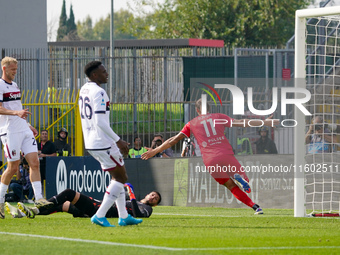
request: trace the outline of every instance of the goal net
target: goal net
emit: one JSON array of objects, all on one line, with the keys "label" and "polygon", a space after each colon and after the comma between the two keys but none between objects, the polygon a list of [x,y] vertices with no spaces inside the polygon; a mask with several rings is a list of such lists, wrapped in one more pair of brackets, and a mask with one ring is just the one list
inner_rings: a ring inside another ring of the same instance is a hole
[{"label": "goal net", "polygon": [[295,150],[294,211],[294,217],[303,217],[308,215],[317,216],[339,216],[340,206],[340,147],[338,143],[340,126],[340,7],[300,10],[296,12],[295,43],[295,87],[306,88],[311,92],[311,100],[305,105],[313,116],[306,116],[295,108],[295,118],[298,123],[295,132]]}]

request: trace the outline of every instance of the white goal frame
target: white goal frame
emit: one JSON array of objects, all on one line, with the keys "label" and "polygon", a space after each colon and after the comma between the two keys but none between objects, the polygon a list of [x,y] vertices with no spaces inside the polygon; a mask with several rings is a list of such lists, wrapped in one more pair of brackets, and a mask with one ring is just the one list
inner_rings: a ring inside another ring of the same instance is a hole
[{"label": "white goal frame", "polygon": [[[331,6],[333,7],[297,10],[295,17],[295,70],[294,74],[295,82],[295,87],[300,88],[306,88],[306,18],[310,18],[324,16],[336,15],[340,14],[340,6]],[[295,137],[294,142],[294,162],[296,169],[294,176],[294,217],[306,217],[305,202],[304,177],[304,173],[297,170],[299,166],[305,166],[305,156],[306,152],[305,143],[305,127],[306,125],[305,116],[295,105],[295,120],[297,120],[298,124],[295,129],[294,133]]]}]

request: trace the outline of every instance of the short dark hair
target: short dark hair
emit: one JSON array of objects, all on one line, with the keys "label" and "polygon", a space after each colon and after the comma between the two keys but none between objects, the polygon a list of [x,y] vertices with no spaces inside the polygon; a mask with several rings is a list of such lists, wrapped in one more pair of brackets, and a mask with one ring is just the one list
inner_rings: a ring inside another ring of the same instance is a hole
[{"label": "short dark hair", "polygon": [[40,132],[40,133],[43,132],[47,132],[48,134],[48,130],[44,129],[43,128]]},{"label": "short dark hair", "polygon": [[102,66],[102,62],[98,61],[92,61],[87,64],[86,65],[84,69],[84,72],[89,79],[93,71],[95,71],[101,64]]},{"label": "short dark hair", "polygon": [[151,191],[154,192],[159,196],[159,201],[158,199],[157,205],[160,204],[161,200],[162,200],[161,195],[158,191]]},{"label": "short dark hair", "polygon": [[154,137],[160,136],[159,137],[163,138],[163,135],[159,133],[155,134]]},{"label": "short dark hair", "polygon": [[134,136],[134,141],[135,143],[136,139],[140,138],[137,136],[135,138]]}]

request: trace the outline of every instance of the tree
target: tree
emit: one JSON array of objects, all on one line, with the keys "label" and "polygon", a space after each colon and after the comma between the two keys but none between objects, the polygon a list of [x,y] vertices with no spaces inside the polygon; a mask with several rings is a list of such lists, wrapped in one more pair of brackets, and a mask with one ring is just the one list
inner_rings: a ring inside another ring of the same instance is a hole
[{"label": "tree", "polygon": [[57,33],[57,41],[61,41],[67,34],[67,22],[66,7],[65,0],[63,0],[63,2],[61,14],[59,20],[59,27]]},{"label": "tree", "polygon": [[71,3],[70,10],[70,16],[67,20],[67,40],[71,41],[74,40],[79,40],[79,37],[77,33],[77,27],[75,23],[75,18],[74,16],[72,4]]},{"label": "tree", "polygon": [[95,40],[110,40],[110,14],[109,14],[105,17],[107,18],[100,18],[98,22],[94,25],[93,30],[93,32]]},{"label": "tree", "polygon": [[[119,11],[114,13],[114,32],[115,39],[131,39],[135,38],[129,33],[125,31],[128,31],[124,28],[127,26],[128,22],[129,19],[133,19],[133,14],[128,11],[122,10]],[[100,20],[95,24],[93,28],[93,32],[95,40],[110,40],[110,14],[109,14],[104,18],[100,18]]]},{"label": "tree", "polygon": [[145,5],[154,10],[149,14],[146,14],[143,19],[150,24],[147,26],[141,26],[144,22],[138,24],[134,21],[130,22],[130,30],[138,31],[137,38],[191,38],[220,39],[225,41],[225,44],[241,47],[253,45],[261,46],[276,45],[283,45],[294,34],[295,12],[298,9],[305,8],[312,0],[288,0],[284,1],[274,0],[227,0],[188,0],[184,1],[176,0],[166,0],[161,4],[156,4],[153,0],[135,1],[135,2],[141,10]]},{"label": "tree", "polygon": [[65,0],[63,0],[63,2],[61,14],[59,20],[59,26],[57,34],[57,41],[68,41],[79,40],[79,37],[77,33],[77,27],[75,23],[75,18],[74,16],[72,4],[71,3],[70,10],[70,16],[71,17],[67,18]]},{"label": "tree", "polygon": [[94,36],[93,32],[92,21],[91,17],[88,15],[83,22],[78,21],[77,25],[77,29],[80,40],[94,40]]},{"label": "tree", "polygon": [[128,24],[130,20],[134,20],[134,18],[133,14],[128,11],[124,10],[119,10],[121,11],[115,12],[114,16],[115,36],[116,39],[135,39],[135,37],[124,28],[128,25]]}]

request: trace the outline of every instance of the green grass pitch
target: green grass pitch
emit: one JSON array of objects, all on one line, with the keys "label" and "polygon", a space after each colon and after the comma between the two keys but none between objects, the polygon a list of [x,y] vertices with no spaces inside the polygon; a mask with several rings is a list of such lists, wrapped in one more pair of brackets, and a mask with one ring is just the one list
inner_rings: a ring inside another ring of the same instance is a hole
[{"label": "green grass pitch", "polygon": [[[74,218],[70,215],[65,213],[59,213],[47,216],[38,216],[34,219],[14,219],[6,212],[6,219],[0,221],[0,254],[68,254],[96,255],[104,254],[234,254],[340,254],[340,218],[293,218],[293,210],[265,209],[265,215],[253,215],[252,209],[247,209],[177,207],[159,206],[154,209],[154,214],[138,226],[104,228],[91,224],[89,218]],[[108,219],[112,223],[117,225],[117,219]]]}]

